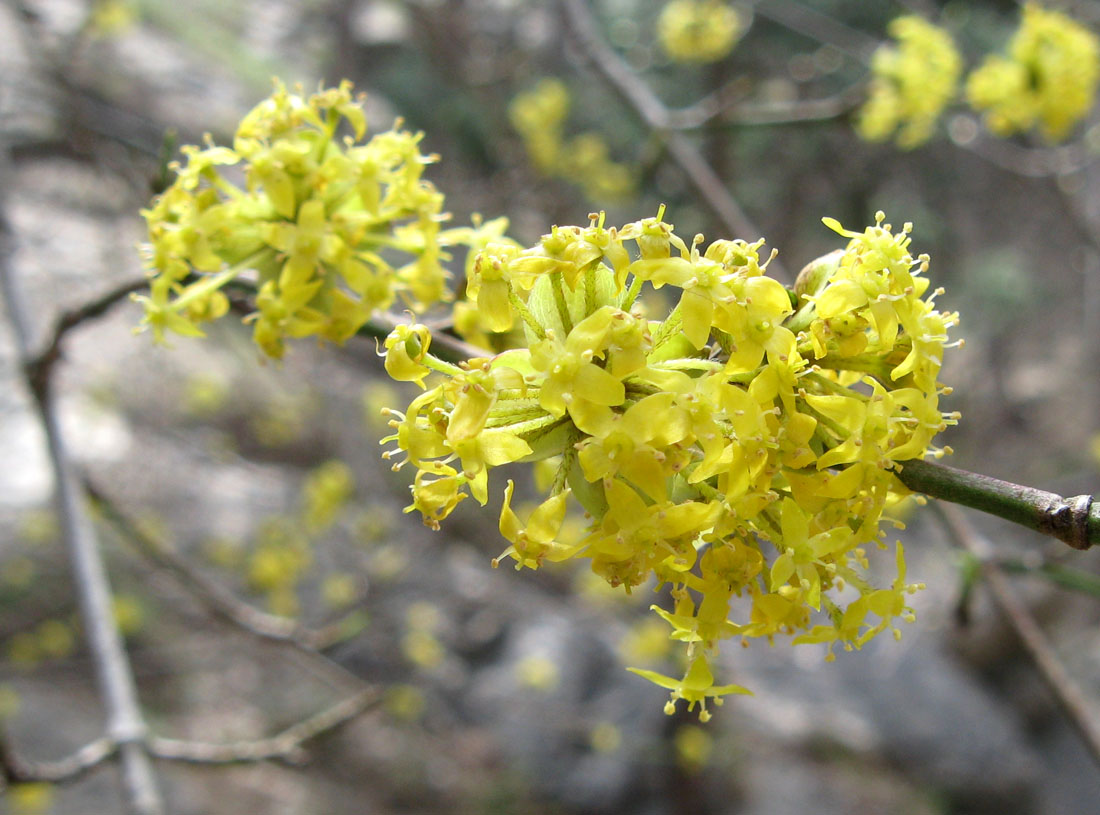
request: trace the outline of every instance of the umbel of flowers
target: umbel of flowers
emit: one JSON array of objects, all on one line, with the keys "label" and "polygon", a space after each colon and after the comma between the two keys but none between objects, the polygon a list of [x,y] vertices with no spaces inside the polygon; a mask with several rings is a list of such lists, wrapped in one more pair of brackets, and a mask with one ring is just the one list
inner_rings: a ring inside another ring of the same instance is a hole
[{"label": "umbel of flowers", "polygon": [[987,126],[998,135],[1005,136],[1037,127],[1048,142],[1062,142],[1091,109],[1100,75],[1100,43],[1091,31],[1064,14],[1030,2],[1024,6],[1020,26],[1010,41],[1007,56],[991,55],[967,78],[967,97],[972,106],[983,113]]},{"label": "umbel of flowers", "polygon": [[896,134],[897,145],[906,150],[926,143],[933,133],[938,117],[955,98],[962,69],[962,59],[949,33],[913,14],[893,19],[888,29],[896,44],[884,45],[877,49],[871,62],[872,78],[868,100],[860,111],[857,128],[860,136],[869,141],[885,141]]},{"label": "umbel of flowers", "polygon": [[[885,629],[899,635],[896,619],[912,619],[902,546],[895,545],[896,578],[883,588],[871,584],[866,573],[869,550],[888,546],[880,524],[891,505],[907,492],[893,474],[897,463],[935,453],[933,437],[957,418],[939,410],[938,371],[954,315],[936,310],[926,276],[928,258],[910,256],[910,225],[895,233],[879,212],[875,225],[857,233],[825,219],[849,244],[805,268],[792,291],[766,275],[763,241],[684,241],[662,213],[615,229],[594,215],[589,226],[556,227],[531,249],[503,241],[488,244],[473,262],[467,292],[490,330],[516,339],[508,349],[453,365],[431,354],[432,335],[424,325],[399,326],[385,342],[387,371],[424,389],[403,412],[391,411],[390,457],[415,469],[412,506],[435,528],[469,495],[482,504],[499,501],[499,529],[509,545],[500,555],[522,569],[584,557],[609,584],[630,590],[652,580],[671,587],[672,608],[655,608],[687,651],[684,675],[672,677],[645,670],[635,672],[671,690],[670,712],[681,699],[707,719],[707,700],[748,690],[736,685],[715,685],[712,666],[720,641],[792,634],[796,642],[858,648]],[[503,464],[551,460],[557,473],[541,503],[524,518],[513,508],[514,484],[493,490],[489,473]],[[669,314],[648,315],[639,295],[648,287],[672,290]],[[580,505],[590,521],[583,535],[568,538],[563,520],[570,505]]]},{"label": "umbel of flowers", "polygon": [[184,147],[185,161],[172,185],[143,213],[148,225],[147,263],[153,270],[149,296],[136,298],[145,305],[145,323],[159,340],[167,329],[184,335],[202,336],[201,323],[225,315],[229,304],[223,289],[237,280],[257,290],[257,311],[250,316],[257,345],[269,356],[282,357],[285,337],[316,336],[339,344],[355,334],[376,309],[385,308],[399,295],[414,309],[441,300],[447,293],[440,230],[443,195],[421,177],[424,167],[434,159],[419,152],[420,135],[396,129],[375,135],[365,142],[366,120],[361,106],[346,82],[305,99],[278,84],[274,93],[243,117],[232,146]]}]

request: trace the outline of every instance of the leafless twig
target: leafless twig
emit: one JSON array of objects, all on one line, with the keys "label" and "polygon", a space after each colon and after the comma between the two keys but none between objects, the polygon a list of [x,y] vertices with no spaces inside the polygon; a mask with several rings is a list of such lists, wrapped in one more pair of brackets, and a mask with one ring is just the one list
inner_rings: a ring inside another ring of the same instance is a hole
[{"label": "leafless twig", "polygon": [[[43,381],[36,383],[28,379],[45,432],[51,468],[54,474],[56,503],[73,573],[73,582],[106,716],[107,738],[118,746],[128,810],[136,815],[160,815],[164,810],[145,743],[147,726],[139,707],[133,672],[112,612],[110,586],[93,527],[82,502],[82,495],[61,430],[55,405]],[[23,293],[10,265],[13,242],[11,229],[4,212],[0,211],[0,283],[14,331],[17,353],[25,371],[30,371],[33,328],[23,298]],[[7,152],[0,156],[0,170],[7,170]]]},{"label": "leafless twig", "polygon": [[[206,742],[151,736],[145,742],[150,754],[164,760],[209,764],[227,764],[277,760],[292,763],[304,763],[304,743],[345,725],[376,705],[382,697],[376,689],[368,687],[293,725],[273,737],[224,743]],[[103,737],[89,743],[65,758],[55,761],[29,761],[16,755],[6,740],[0,739],[0,776],[7,784],[44,782],[49,783],[68,783],[76,780],[115,756],[120,746],[116,741]]]},{"label": "leafless twig", "polygon": [[847,26],[828,15],[801,3],[790,0],[763,0],[754,6],[754,12],[804,36],[848,54],[864,64],[869,64],[874,53],[881,43],[878,38]]},{"label": "leafless twig", "polygon": [[100,317],[116,304],[125,299],[131,294],[148,286],[148,280],[143,277],[139,280],[131,280],[119,284],[92,300],[86,302],[77,307],[63,312],[55,322],[49,337],[40,350],[36,351],[26,364],[26,372],[32,388],[36,392],[45,392],[53,365],[61,356],[60,346],[62,341],[68,332],[89,320]]},{"label": "leafless twig", "polygon": [[302,748],[304,743],[349,722],[379,702],[380,694],[372,689],[367,689],[337,703],[313,716],[299,722],[273,737],[235,742],[225,744],[172,739],[153,736],[149,743],[150,751],[159,758],[193,763],[216,764],[242,763],[273,760],[301,763],[304,757]]},{"label": "leafless twig", "polygon": [[30,761],[17,756],[12,750],[6,738],[0,739],[0,773],[7,784],[44,782],[51,783],[63,783],[76,780],[115,756],[118,751],[118,744],[112,739],[102,737],[87,744],[65,758],[54,761]]},{"label": "leafless twig", "polygon": [[1096,156],[1081,142],[1053,147],[1028,147],[1004,139],[991,137],[981,129],[975,117],[965,114],[958,114],[952,121],[950,128],[954,143],[998,167],[1019,176],[1038,178],[1069,175],[1081,171],[1096,161]]},{"label": "leafless twig", "polygon": [[861,82],[835,95],[816,99],[795,100],[788,102],[766,102],[750,104],[741,104],[729,110],[715,126],[773,125],[825,121],[840,117],[857,107],[866,96],[866,84]]},{"label": "leafless twig", "polygon": [[681,130],[693,130],[704,126],[728,111],[743,104],[743,99],[746,94],[746,85],[741,79],[733,79],[694,104],[678,109],[670,109],[666,112],[668,129]]},{"label": "leafless twig", "polygon": [[170,573],[191,595],[214,615],[263,639],[290,643],[311,651],[321,651],[345,639],[347,627],[343,618],[317,629],[305,625],[299,620],[267,613],[243,601],[229,589],[205,575],[163,541],[155,539],[130,520],[104,492],[101,488],[89,479],[85,477],[84,486],[88,494],[97,504],[108,521],[145,557],[157,566]]},{"label": "leafless twig", "polygon": [[1100,725],[1090,703],[1078,685],[1068,673],[1033,616],[1014,590],[1009,579],[999,565],[988,556],[993,546],[975,531],[959,508],[942,502],[934,502],[933,506],[937,509],[951,537],[957,544],[979,560],[982,565],[982,573],[996,603],[1005,615],[1071,724],[1081,737],[1094,760],[1100,765]]},{"label": "leafless twig", "polygon": [[[587,57],[650,130],[663,137],[668,153],[684,172],[695,189],[733,236],[751,240],[761,236],[759,231],[723,182],[695,145],[682,133],[669,131],[670,119],[668,110],[652,91],[598,34],[597,24],[584,0],[562,0],[567,21]],[[771,275],[781,280],[790,278],[778,261],[773,260],[769,267]]]}]

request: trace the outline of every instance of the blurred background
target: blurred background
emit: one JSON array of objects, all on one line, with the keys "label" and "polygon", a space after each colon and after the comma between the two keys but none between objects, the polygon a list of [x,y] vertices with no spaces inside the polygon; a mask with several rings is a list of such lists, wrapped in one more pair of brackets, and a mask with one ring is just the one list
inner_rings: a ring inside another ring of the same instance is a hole
[{"label": "blurred background", "polygon": [[[929,510],[914,512],[904,533],[910,577],[928,584],[901,642],[884,639],[826,665],[817,646],[725,648],[724,668],[756,697],[733,697],[705,727],[691,715],[664,716],[665,692],[624,670],[624,663],[669,671],[667,627],[647,611],[652,593],[616,594],[582,569],[492,570],[488,562],[503,549],[494,518],[465,504],[437,534],[403,513],[408,483],[378,458],[383,406],[400,407],[411,393],[388,382],[370,339],[335,350],[299,342],[282,364],[260,363],[247,329],[227,319],[204,341],[174,339],[168,349],[131,335],[141,309],[125,301],[66,335],[53,377],[66,438],[96,495],[96,522],[110,570],[116,608],[150,725],[163,737],[232,743],[272,736],[367,686],[379,689],[379,704],[279,761],[208,767],[158,761],[158,778],[171,813],[635,813],[642,815],[729,813],[1060,813],[1093,811],[1100,792],[1100,772],[981,585],[964,591],[974,571]],[[822,215],[859,229],[881,208],[895,225],[912,220],[915,252],[928,252],[940,307],[963,314],[942,378],[964,420],[945,435],[956,466],[1070,495],[1096,490],[1100,423],[1100,186],[1095,115],[1057,147],[1029,135],[996,140],[962,104],[950,108],[930,142],[913,150],[861,141],[853,125],[867,91],[870,57],[897,15],[919,13],[949,28],[969,66],[1004,47],[1020,19],[1017,2],[884,2],[763,0],[738,6],[740,40],[709,64],[678,63],[659,47],[657,0],[594,0],[576,4],[527,0],[9,1],[0,6],[0,135],[6,147],[2,204],[13,235],[8,259],[29,297],[39,343],[61,314],[141,277],[142,209],[163,182],[165,157],[206,134],[227,144],[241,115],[270,92],[273,75],[310,90],[348,78],[366,94],[370,130],[387,130],[399,116],[441,160],[428,170],[456,224],[505,214],[521,243],[602,209],[614,225],[653,215],[662,202],[681,236],[767,238],[790,281],[803,263],[842,245]],[[8,747],[31,760],[57,759],[102,734],[103,720],[54,512],[46,448],[6,323],[0,327],[0,705]],[[1094,709],[1100,699],[1100,600],[1095,593],[1098,559],[970,512],[997,557],[1017,571],[1011,584]],[[66,784],[9,786],[0,809],[12,813],[122,813],[116,770],[108,764]],[[224,620],[236,614],[245,621],[297,620],[282,643]],[[1087,27],[1100,24],[1098,3],[1058,4]],[[1048,580],[1054,566],[1078,569],[1077,592]],[[638,98],[654,99],[672,127],[655,127]],[[608,81],[607,55],[627,72],[625,86]],[[554,133],[561,149],[540,153],[539,136]]]}]

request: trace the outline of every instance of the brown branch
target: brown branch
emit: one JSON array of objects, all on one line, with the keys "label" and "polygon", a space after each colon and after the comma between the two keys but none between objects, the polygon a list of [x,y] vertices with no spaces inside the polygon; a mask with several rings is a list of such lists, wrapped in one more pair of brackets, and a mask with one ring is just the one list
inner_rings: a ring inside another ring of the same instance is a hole
[{"label": "brown branch", "polygon": [[213,615],[262,639],[293,644],[308,651],[322,651],[348,638],[345,617],[319,628],[312,628],[297,620],[267,613],[243,601],[229,589],[205,575],[163,541],[158,540],[144,531],[135,523],[90,479],[84,478],[84,488],[88,495],[98,506],[106,520],[149,561],[172,575],[182,587]]},{"label": "brown branch", "polygon": [[307,719],[303,720],[272,737],[227,743],[215,743],[173,739],[153,736],[149,741],[149,750],[161,759],[208,764],[226,764],[278,760],[301,764],[304,758],[303,747],[304,743],[351,721],[378,703],[381,697],[375,689],[367,689],[339,702]]},{"label": "brown branch", "polygon": [[1081,738],[1096,763],[1100,766],[1100,725],[1092,705],[1079,686],[1069,674],[1034,617],[1023,602],[1000,566],[987,557],[993,546],[975,531],[957,507],[937,503],[935,507],[955,543],[981,562],[982,574],[997,605],[1005,615],[1054,696],[1059,706]]},{"label": "brown branch", "polygon": [[1090,494],[1066,498],[1057,494],[950,467],[933,461],[912,460],[901,462],[896,476],[911,490],[988,513],[1060,540],[1079,550],[1085,550],[1100,541],[1100,506]]},{"label": "brown branch", "polygon": [[67,333],[85,322],[102,316],[116,304],[125,299],[131,294],[147,287],[148,279],[143,277],[139,280],[132,280],[121,283],[92,300],[86,302],[75,308],[65,311],[56,319],[48,340],[25,364],[26,373],[32,389],[36,393],[44,393],[52,371],[52,367],[61,356],[60,345]]}]

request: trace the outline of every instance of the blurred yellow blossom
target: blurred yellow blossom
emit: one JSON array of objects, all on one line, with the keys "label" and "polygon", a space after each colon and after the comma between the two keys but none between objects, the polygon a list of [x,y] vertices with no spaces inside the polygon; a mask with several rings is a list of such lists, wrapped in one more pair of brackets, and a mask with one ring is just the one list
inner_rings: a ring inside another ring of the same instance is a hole
[{"label": "blurred yellow blossom", "polygon": [[593,750],[602,753],[611,753],[617,751],[622,745],[622,730],[612,723],[604,721],[596,724],[590,731],[589,740]]},{"label": "blurred yellow blossom", "polygon": [[1039,3],[1029,2],[1023,8],[1020,26],[1009,43],[1007,56],[991,55],[968,77],[966,90],[969,103],[983,114],[987,126],[996,134],[1005,136],[1037,126],[1047,142],[1062,142],[1092,108],[1100,75],[1100,42],[1090,30],[1061,12],[1043,8]]},{"label": "blurred yellow blossom", "polygon": [[558,665],[544,655],[531,655],[517,662],[515,669],[519,682],[529,688],[541,691],[549,691],[555,688],[560,680],[560,673]]},{"label": "blurred yellow blossom", "polygon": [[681,725],[676,731],[673,739],[678,764],[689,773],[697,773],[707,766],[712,754],[715,740],[711,734],[699,727],[691,725]]},{"label": "blurred yellow blossom", "polygon": [[[545,176],[562,178],[580,187],[589,200],[601,202],[624,199],[633,194],[636,183],[634,170],[611,159],[611,149],[604,137],[594,132],[585,132],[567,139],[565,135],[565,124],[571,101],[568,89],[560,80],[547,78],[514,98],[509,107],[510,121],[522,138],[533,166]],[[507,330],[510,324],[494,330]],[[469,295],[474,299],[477,290]]]},{"label": "blurred yellow blossom", "polygon": [[657,28],[658,40],[664,53],[674,62],[691,63],[707,63],[717,61],[725,57],[731,52],[743,33],[743,24],[740,16],[733,6],[720,0],[672,0],[665,4],[658,19]]},{"label": "blurred yellow blossom", "polygon": [[860,136],[869,141],[883,141],[895,136],[899,148],[908,149],[921,145],[931,137],[936,121],[944,109],[955,98],[962,69],[962,59],[949,33],[917,16],[898,17],[890,23],[888,31],[897,44],[881,45],[872,58],[872,79],[868,100],[860,111],[857,128]]},{"label": "blurred yellow blossom", "polygon": [[12,784],[6,793],[10,810],[10,815],[47,815],[53,807],[54,801],[54,788],[52,784],[41,782]]},{"label": "blurred yellow blossom", "polygon": [[321,464],[308,473],[303,485],[302,494],[302,516],[305,529],[313,534],[319,534],[329,527],[354,493],[355,487],[355,479],[350,467],[344,461],[333,459]]}]

